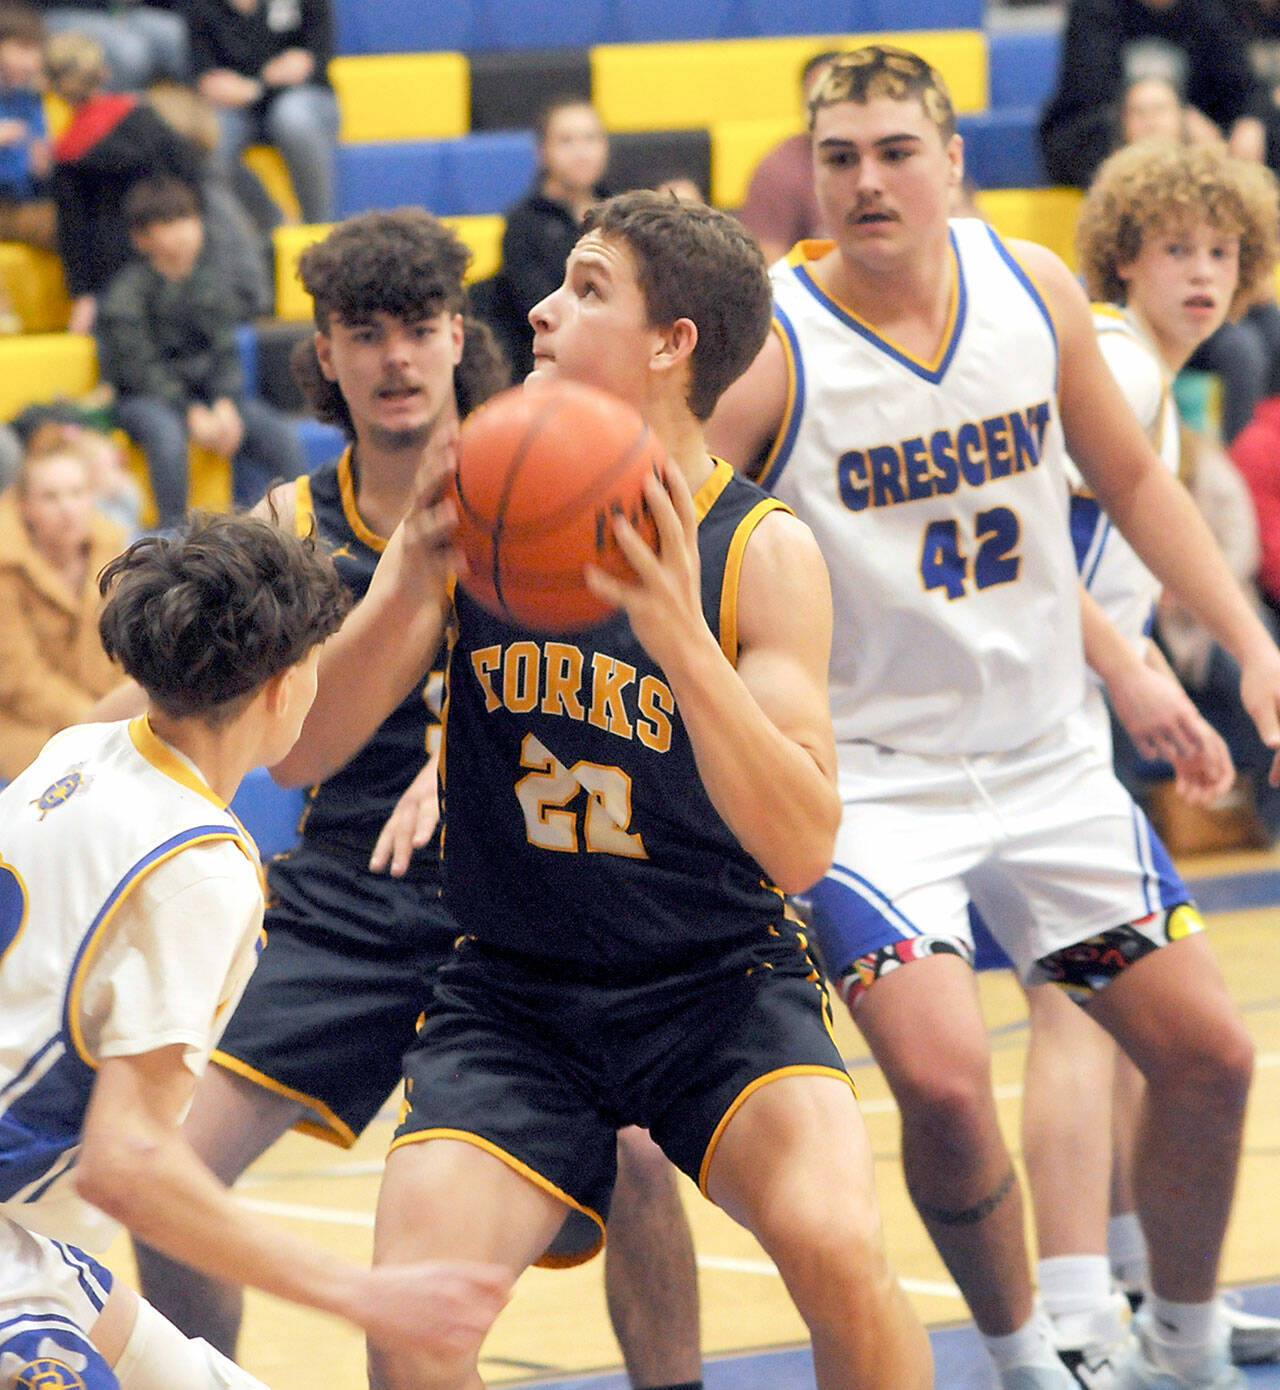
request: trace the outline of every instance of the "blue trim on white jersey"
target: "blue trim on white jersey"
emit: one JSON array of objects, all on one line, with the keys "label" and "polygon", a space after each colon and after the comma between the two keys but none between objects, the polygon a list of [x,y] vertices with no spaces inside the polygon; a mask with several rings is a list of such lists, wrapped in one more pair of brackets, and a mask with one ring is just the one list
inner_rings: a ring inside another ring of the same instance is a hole
[{"label": "blue trim on white jersey", "polygon": [[762,484],[770,490],[774,489],[788,461],[798,435],[803,415],[805,391],[805,381],[803,359],[795,329],[785,311],[775,303],[773,309],[774,319],[785,334],[789,347],[792,372],[792,398],[790,402],[790,415],[785,433]]},{"label": "blue trim on white jersey", "polygon": [[1060,349],[1055,325],[1051,314],[1040,292],[1025,270],[1009,250],[994,228],[987,224],[986,229],[995,249],[1011,272],[1023,287],[1044,318],[1049,330],[1054,347],[1055,375],[1060,371]]},{"label": "blue trim on white jersey", "polygon": [[949,340],[938,367],[934,370],[903,352],[865,323],[856,318],[822,290],[805,266],[797,265],[791,268],[798,282],[811,294],[820,305],[871,345],[933,386],[941,383],[958,348],[967,315],[967,287],[962,263],[953,229],[948,230],[957,276],[957,302]]},{"label": "blue trim on white jersey", "polygon": [[61,1012],[66,1036],[70,1043],[70,997],[78,979],[81,962],[101,923],[142,874],[157,861],[184,844],[199,839],[214,836],[224,839],[241,839],[234,825],[224,823],[195,826],[179,833],[155,847],[128,869],[105,899],[81,941],[68,973]]},{"label": "blue trim on white jersey", "polygon": [[905,939],[926,935],[925,930],[911,921],[885,894],[866,879],[846,866],[833,865],[831,870],[808,894],[815,908],[815,933],[817,947],[827,974],[836,979],[856,960],[867,954]]},{"label": "blue trim on white jersey", "polygon": [[52,1244],[65,1264],[76,1273],[77,1280],[91,1304],[101,1311],[111,1291],[113,1280],[111,1273],[88,1254],[76,1247],[53,1239]]}]

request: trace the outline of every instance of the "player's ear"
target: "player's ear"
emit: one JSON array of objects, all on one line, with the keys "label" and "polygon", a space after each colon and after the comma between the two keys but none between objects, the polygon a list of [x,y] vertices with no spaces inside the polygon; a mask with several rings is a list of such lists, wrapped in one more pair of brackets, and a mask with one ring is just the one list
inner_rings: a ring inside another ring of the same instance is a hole
[{"label": "player's ear", "polygon": [[696,346],[698,338],[697,325],[688,317],[680,317],[660,332],[660,340],[654,354],[653,365],[660,369],[668,368],[688,359]]},{"label": "player's ear", "polygon": [[332,362],[332,342],[330,336],[317,328],[313,336],[314,348],[321,372],[325,379],[331,382],[336,382],[337,374]]},{"label": "player's ear", "polygon": [[455,367],[461,362],[464,349],[464,325],[462,313],[454,313],[449,320],[449,328],[452,344],[452,362]]}]

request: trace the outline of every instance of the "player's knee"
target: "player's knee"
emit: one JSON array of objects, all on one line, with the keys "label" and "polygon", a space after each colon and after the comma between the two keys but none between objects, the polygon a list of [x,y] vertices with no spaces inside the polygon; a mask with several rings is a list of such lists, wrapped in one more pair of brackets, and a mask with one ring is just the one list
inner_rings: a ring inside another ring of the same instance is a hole
[{"label": "player's knee", "polygon": [[858,1203],[850,1200],[833,1206],[829,1201],[798,1207],[791,1203],[778,1230],[767,1237],[770,1252],[803,1316],[812,1325],[814,1320],[838,1322],[848,1317],[850,1308],[862,1307],[892,1280],[885,1252],[881,1225],[873,1202]]},{"label": "player's knee", "polygon": [[962,1039],[953,1039],[945,1050],[933,1049],[913,1056],[895,1069],[893,1090],[905,1124],[909,1124],[918,1132],[923,1130],[956,1147],[966,1147],[970,1136],[986,1127],[992,1110],[990,1061],[984,1038],[969,1043]]},{"label": "player's knee", "polygon": [[1252,1080],[1256,1046],[1235,1010],[1225,1009],[1212,1026],[1174,1031],[1161,1055],[1144,1068],[1148,1084],[1157,1092],[1174,1090],[1196,1096],[1196,1105],[1218,1110],[1242,1109]]}]

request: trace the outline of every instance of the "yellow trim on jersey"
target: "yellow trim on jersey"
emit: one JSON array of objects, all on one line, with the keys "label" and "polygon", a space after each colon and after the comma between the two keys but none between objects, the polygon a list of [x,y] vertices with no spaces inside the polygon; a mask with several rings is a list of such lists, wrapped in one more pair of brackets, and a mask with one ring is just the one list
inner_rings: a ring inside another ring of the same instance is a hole
[{"label": "yellow trim on jersey", "polygon": [[295,1131],[325,1140],[345,1149],[352,1148],[357,1137],[352,1129],[335,1114],[323,1101],[280,1083],[259,1070],[216,1048],[210,1054],[211,1061],[272,1093],[302,1104],[319,1116],[320,1120],[299,1119],[292,1127]]},{"label": "yellow trim on jersey", "polygon": [[790,508],[776,498],[763,498],[739,521],[728,549],[722,580],[720,605],[719,644],[727,659],[736,667],[738,652],[738,602],[741,567],[746,546],[757,525],[770,512],[778,510],[793,514]]},{"label": "yellow trim on jersey", "polygon": [[726,461],[712,457],[713,471],[699,487],[693,497],[697,522],[701,522],[732,479],[734,470]]},{"label": "yellow trim on jersey", "polygon": [[314,528],[314,500],[312,492],[310,475],[305,473],[298,476],[295,480],[294,534],[301,538],[309,536]]},{"label": "yellow trim on jersey", "polygon": [[450,1139],[470,1144],[490,1154],[519,1175],[562,1202],[568,1207],[592,1220],[599,1229],[599,1238],[589,1250],[570,1255],[544,1254],[534,1263],[543,1268],[566,1268],[587,1262],[597,1254],[604,1244],[604,1221],[595,1211],[581,1204],[542,1175],[494,1143],[469,1131],[441,1127],[405,1134],[393,1140],[389,1152],[405,1144],[424,1142],[434,1139]]},{"label": "yellow trim on jersey", "polygon": [[731,1121],[746,1100],[766,1084],[782,1078],[805,1075],[828,1076],[843,1080],[850,1088],[856,1100],[857,1092],[851,1077],[844,1070],[816,1064],[804,1064],[784,1067],[767,1073],[757,1078],[742,1090],[731,1104],[718,1124],[708,1144],[699,1169],[698,1186],[703,1195],[711,1199],[707,1187],[707,1178],[718,1144]]},{"label": "yellow trim on jersey", "polygon": [[[892,349],[895,353],[929,373],[936,373],[950,350],[955,335],[960,298],[960,268],[954,244],[948,241],[948,257],[950,269],[950,283],[946,319],[933,360],[923,358],[905,348],[837,297],[826,285],[818,284],[819,291],[846,315],[860,325],[871,335]],[[831,240],[807,240],[798,243],[787,257],[788,266],[801,266],[808,270],[811,263],[835,248],[836,243]]]},{"label": "yellow trim on jersey", "polygon": [[135,747],[144,759],[172,780],[202,796],[221,810],[228,810],[227,803],[213,791],[199,774],[155,734],[147,714],[143,714],[129,723],[129,735]]},{"label": "yellow trim on jersey", "polygon": [[787,437],[797,403],[796,380],[796,363],[790,339],[775,317],[771,322],[771,331],[776,335],[782,346],[786,373],[786,400],[779,425],[763,461],[754,476],[758,482],[765,484],[775,464],[783,442]]},{"label": "yellow trim on jersey", "polygon": [[360,516],[356,504],[354,474],[352,464],[353,448],[349,445],[338,462],[337,473],[340,494],[344,515],[351,529],[358,539],[374,551],[381,553],[387,545],[387,538],[378,535],[369,528]]},{"label": "yellow trim on jersey", "polygon": [[235,831],[228,829],[183,840],[167,852],[148,862],[120,887],[112,904],[98,922],[81,956],[70,985],[67,1006],[67,1017],[72,1043],[81,1060],[93,1069],[97,1070],[97,1062],[86,1046],[80,1024],[80,1004],[84,979],[108,927],[133,889],[158,867],[180,853],[194,846],[221,841],[230,841],[246,849]]}]

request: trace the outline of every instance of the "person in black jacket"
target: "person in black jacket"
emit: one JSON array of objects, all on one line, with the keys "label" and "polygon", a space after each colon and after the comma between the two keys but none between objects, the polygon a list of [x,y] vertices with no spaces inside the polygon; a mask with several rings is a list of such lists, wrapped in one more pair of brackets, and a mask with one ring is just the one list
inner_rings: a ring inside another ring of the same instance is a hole
[{"label": "person in black jacket", "polygon": [[121,210],[124,198],[135,181],[149,175],[172,175],[196,188],[200,178],[200,156],[195,147],[178,136],[151,108],[132,95],[107,93],[102,89],[107,69],[102,48],[93,40],[75,32],[51,37],[46,48],[46,69],[51,89],[72,108],[72,120],[55,144],[51,189],[57,212],[58,247],[73,305],[69,327],[74,333],[91,331],[96,311],[96,296],[131,257],[130,242]]},{"label": "person in black jacket", "polygon": [[535,127],[541,164],[532,188],[506,214],[501,270],[491,283],[486,304],[475,303],[476,312],[493,327],[519,381],[532,370],[532,331],[527,317],[530,310],[561,284],[567,257],[581,234],[581,222],[588,208],[608,194],[601,182],[609,156],[608,137],[596,109],[580,98],[559,98],[548,105],[540,114]]},{"label": "person in black jacket", "polygon": [[198,92],[217,108],[221,132],[220,156],[235,181],[241,151],[257,140],[277,146],[283,157],[305,222],[330,222],[334,215],[334,158],[339,122],[338,102],[328,80],[327,67],[333,51],[332,16],[328,0],[181,0],[191,34],[192,68]]},{"label": "person in black jacket", "polygon": [[1187,134],[1194,141],[1227,137],[1236,157],[1261,159],[1264,152],[1263,95],[1254,77],[1243,39],[1223,0],[1070,0],[1061,48],[1056,91],[1043,112],[1039,130],[1046,171],[1054,182],[1086,188],[1099,164],[1120,141],[1120,107],[1125,88],[1140,77],[1162,76],[1171,80],[1185,101]]}]

